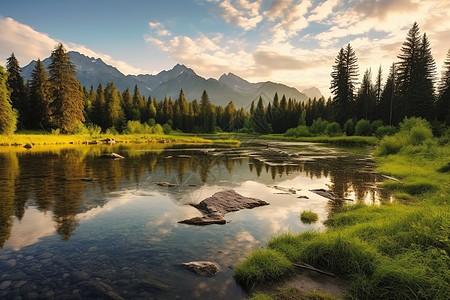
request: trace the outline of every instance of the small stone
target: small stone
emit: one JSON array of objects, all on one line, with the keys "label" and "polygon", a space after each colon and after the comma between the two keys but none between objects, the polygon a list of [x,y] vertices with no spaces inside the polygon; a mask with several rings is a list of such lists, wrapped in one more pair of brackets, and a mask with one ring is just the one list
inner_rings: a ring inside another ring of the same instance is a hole
[{"label": "small stone", "polygon": [[308,199],[310,198],[304,195],[302,195],[296,198],[304,199]]},{"label": "small stone", "polygon": [[0,255],[0,260],[7,260],[8,259],[8,255]]},{"label": "small stone", "polygon": [[25,299],[30,300],[38,299],[39,298],[39,294],[35,292],[31,292],[25,295]]},{"label": "small stone", "polygon": [[11,282],[12,281],[4,281],[0,283],[0,289],[5,289],[10,286]]},{"label": "small stone", "polygon": [[14,286],[16,289],[21,287],[28,282],[24,281],[26,280],[22,280],[20,281]]},{"label": "small stone", "polygon": [[28,261],[33,259],[35,257],[31,256],[27,256],[24,258]]},{"label": "small stone", "polygon": [[41,254],[40,257],[41,259],[45,259],[49,258],[53,256],[53,254],[49,252],[45,252]]},{"label": "small stone", "polygon": [[32,145],[30,143],[26,143],[23,147],[23,148],[30,149],[32,148]]},{"label": "small stone", "polygon": [[16,261],[15,259],[11,259],[6,262],[6,266],[10,267],[11,268],[15,266],[16,265]]},{"label": "small stone", "polygon": [[97,252],[98,251],[98,247],[94,246],[92,248],[91,246],[88,250],[88,252],[92,253],[93,252]]}]

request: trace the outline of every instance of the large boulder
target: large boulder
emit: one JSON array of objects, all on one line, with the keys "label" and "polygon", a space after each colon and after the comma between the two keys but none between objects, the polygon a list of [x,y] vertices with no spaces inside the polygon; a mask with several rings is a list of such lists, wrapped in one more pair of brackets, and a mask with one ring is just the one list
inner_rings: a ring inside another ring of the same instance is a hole
[{"label": "large boulder", "polygon": [[201,217],[196,217],[178,222],[195,225],[225,224],[226,222],[224,215],[229,212],[238,211],[242,209],[251,209],[258,206],[269,205],[268,202],[255,198],[242,196],[233,190],[228,190],[224,191],[218,192],[197,204],[192,205],[201,211],[204,215]]}]

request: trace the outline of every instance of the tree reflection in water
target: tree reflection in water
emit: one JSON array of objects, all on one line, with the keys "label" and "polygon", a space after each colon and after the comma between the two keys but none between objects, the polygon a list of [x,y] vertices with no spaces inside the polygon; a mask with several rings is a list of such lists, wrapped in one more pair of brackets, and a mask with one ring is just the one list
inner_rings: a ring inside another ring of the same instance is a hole
[{"label": "tree reflection in water", "polygon": [[[371,163],[364,159],[359,160],[345,152],[338,155],[331,156],[323,155],[328,151],[311,150],[315,157],[309,160],[305,149],[299,150],[285,146],[280,150],[275,145],[261,149],[254,145],[237,148],[215,148],[204,146],[157,145],[109,146],[90,146],[67,148],[55,148],[43,151],[27,151],[16,149],[1,150],[0,156],[0,249],[10,235],[14,216],[19,220],[23,217],[28,205],[34,206],[43,213],[51,211],[57,232],[63,240],[68,240],[78,225],[77,215],[98,206],[103,206],[107,200],[107,192],[117,190],[121,184],[121,180],[132,182],[138,187],[145,174],[159,176],[159,174],[171,175],[177,185],[192,179],[190,174],[197,174],[202,184],[207,184],[213,168],[224,168],[230,175],[237,166],[248,164],[250,174],[254,172],[260,178],[264,172],[274,181],[289,175],[304,174],[312,179],[326,177],[331,183],[330,189],[340,198],[348,198],[352,192],[356,201],[363,201],[368,198],[374,201],[378,192],[378,198],[388,198],[386,193],[376,189],[377,175],[371,172]],[[121,160],[100,159],[102,152],[116,152],[126,156]],[[86,193],[86,189],[101,189],[93,195]],[[84,182],[82,178],[94,178],[95,182]],[[338,208],[344,202],[334,202]],[[178,193],[174,188],[170,193]]]}]

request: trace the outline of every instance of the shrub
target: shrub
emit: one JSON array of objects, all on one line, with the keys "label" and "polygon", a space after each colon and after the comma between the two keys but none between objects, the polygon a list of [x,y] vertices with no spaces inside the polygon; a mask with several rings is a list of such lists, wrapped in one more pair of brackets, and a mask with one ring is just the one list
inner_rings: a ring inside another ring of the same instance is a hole
[{"label": "shrub", "polygon": [[386,136],[381,140],[379,145],[375,153],[376,155],[381,156],[386,156],[386,155],[398,153],[404,145],[404,141],[398,137],[394,136]]},{"label": "shrub", "polygon": [[397,128],[393,126],[381,126],[376,129],[375,134],[378,138],[382,138],[386,136],[390,136],[394,135],[397,131]]},{"label": "shrub", "polygon": [[413,127],[423,127],[427,128],[431,130],[431,126],[429,122],[419,117],[420,118],[411,117],[413,118],[405,118],[400,124],[400,131],[405,132],[410,132]]},{"label": "shrub", "polygon": [[355,134],[359,136],[370,136],[372,133],[372,128],[369,121],[364,119],[362,119],[358,121],[355,127]]},{"label": "shrub", "polygon": [[172,130],[171,126],[167,123],[165,123],[162,127],[164,134],[170,134],[170,133]]},{"label": "shrub", "polygon": [[286,131],[285,136],[292,137],[304,137],[311,136],[311,134],[307,126],[303,126],[301,125],[295,128],[291,128]]},{"label": "shrub", "polygon": [[382,120],[376,120],[371,123],[371,134],[376,132],[378,128],[382,127],[383,125],[383,124]]},{"label": "shrub", "polygon": [[303,211],[300,216],[301,221],[308,224],[316,222],[318,219],[318,215],[315,213],[311,211]]},{"label": "shrub", "polygon": [[271,281],[275,281],[284,278],[293,273],[294,269],[291,263],[283,254],[271,249],[255,249],[246,260],[237,265],[234,272],[234,277],[238,284],[245,288],[252,288],[257,285]]},{"label": "shrub", "polygon": [[433,135],[431,129],[424,126],[415,126],[410,130],[408,143],[415,146],[423,144],[425,140],[431,139]]},{"label": "shrub", "polygon": [[347,136],[353,136],[355,133],[355,126],[353,120],[354,119],[349,119],[344,123],[343,130]]},{"label": "shrub", "polygon": [[339,124],[336,122],[331,122],[333,123],[329,123],[325,129],[325,134],[326,134],[331,137],[336,136],[342,135],[342,131]]},{"label": "shrub", "polygon": [[154,127],[156,124],[156,123],[155,119],[152,118],[148,120],[147,123],[150,127]]},{"label": "shrub", "polygon": [[94,138],[99,137],[101,133],[101,127],[95,124],[88,124],[86,127],[87,130],[89,135]]},{"label": "shrub", "polygon": [[313,121],[313,122],[310,128],[310,132],[315,135],[320,135],[324,134],[325,130],[325,129],[329,123],[328,121],[324,120],[321,118],[318,119]]},{"label": "shrub", "polygon": [[165,134],[164,133],[163,127],[159,124],[155,124],[157,125],[153,126],[152,131],[153,134],[161,135]]}]

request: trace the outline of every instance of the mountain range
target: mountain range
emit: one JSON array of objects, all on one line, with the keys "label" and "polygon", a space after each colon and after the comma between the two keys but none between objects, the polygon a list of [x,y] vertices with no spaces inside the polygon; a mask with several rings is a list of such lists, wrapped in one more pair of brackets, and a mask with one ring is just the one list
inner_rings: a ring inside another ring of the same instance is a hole
[{"label": "mountain range", "polygon": [[[141,95],[150,96],[160,100],[166,96],[176,100],[182,88],[187,101],[200,100],[202,92],[206,90],[212,104],[226,106],[231,99],[237,107],[248,107],[252,101],[257,101],[261,95],[265,102],[272,100],[276,92],[280,96],[285,95],[287,99],[292,98],[298,101],[306,101],[310,98],[318,98],[322,96],[319,90],[313,87],[300,92],[296,89],[282,84],[268,81],[264,82],[252,83],[232,73],[224,74],[217,80],[213,78],[206,79],[196,74],[195,71],[183,65],[177,64],[170,70],[161,72],[156,75],[125,75],[116,68],[107,64],[100,59],[86,56],[77,52],[69,52],[71,60],[76,67],[76,77],[88,90],[92,84],[95,90],[100,83],[105,87],[111,80],[121,92],[128,88],[132,94],[137,84]],[[25,81],[31,80],[31,73],[37,61],[32,61],[26,66],[22,68],[22,75]],[[51,58],[47,58],[42,61],[47,69]]]}]

